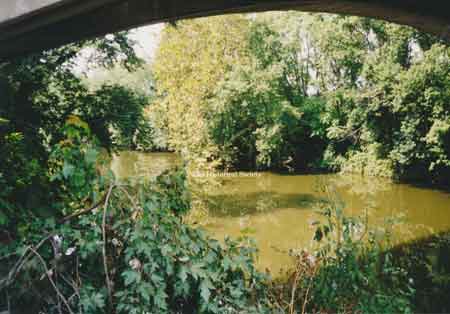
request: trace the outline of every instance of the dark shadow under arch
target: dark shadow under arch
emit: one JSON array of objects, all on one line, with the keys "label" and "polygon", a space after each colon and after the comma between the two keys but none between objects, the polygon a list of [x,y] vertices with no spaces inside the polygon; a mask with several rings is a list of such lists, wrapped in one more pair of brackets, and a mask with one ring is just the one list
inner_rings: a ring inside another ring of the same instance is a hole
[{"label": "dark shadow under arch", "polygon": [[7,58],[31,52],[60,46],[70,42],[144,25],[181,19],[223,14],[227,13],[256,12],[274,10],[297,10],[311,12],[320,12],[337,13],[378,18],[397,23],[409,25],[441,37],[446,40],[450,41],[450,2],[446,0],[311,0],[191,0],[91,0],[87,1],[71,0],[60,0],[54,5],[15,18],[0,22],[0,58]]}]

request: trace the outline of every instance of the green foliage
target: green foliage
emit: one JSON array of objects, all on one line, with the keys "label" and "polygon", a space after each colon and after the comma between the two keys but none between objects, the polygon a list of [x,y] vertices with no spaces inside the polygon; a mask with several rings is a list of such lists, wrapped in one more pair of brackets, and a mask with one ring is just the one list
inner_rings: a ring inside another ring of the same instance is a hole
[{"label": "green foliage", "polygon": [[342,173],[354,174],[358,174],[371,177],[384,177],[390,179],[394,177],[392,162],[388,159],[382,159],[378,157],[381,149],[380,144],[371,144],[364,148],[365,151],[360,151],[350,152],[346,160],[342,161],[341,160],[340,169]]},{"label": "green foliage", "polygon": [[[362,18],[322,15],[314,17],[295,13],[272,13],[258,17],[236,15],[180,22],[176,27],[165,27],[154,67],[157,92],[155,103],[145,112],[150,97],[147,89],[107,83],[90,89],[74,74],[75,62],[84,47],[94,47],[93,66],[111,67],[118,62],[129,71],[141,65],[125,33],[75,44],[0,64],[0,89],[2,100],[0,108],[0,239],[1,243],[0,297],[19,312],[72,313],[271,313],[286,310],[286,289],[290,298],[289,311],[294,314],[294,308],[313,313],[336,312],[387,313],[412,311],[411,298],[418,294],[411,282],[411,274],[385,250],[386,238],[367,230],[360,219],[344,216],[342,204],[332,202],[323,208],[324,222],[317,224],[315,239],[321,245],[317,255],[300,253],[291,286],[281,285],[282,301],[268,299],[268,279],[254,269],[255,249],[247,238],[221,244],[183,222],[192,204],[185,172],[165,173],[154,182],[133,186],[116,183],[112,175],[105,172],[99,159],[102,151],[124,148],[147,149],[166,147],[179,151],[192,165],[238,169],[312,170],[325,168],[363,174],[450,184],[450,49],[435,39],[408,28]],[[417,263],[421,271],[430,265]]]},{"label": "green foliage", "polygon": [[[327,128],[328,146],[326,158],[339,169],[372,175],[378,173],[382,176],[392,177],[400,179],[448,185],[448,135],[446,126],[449,120],[448,104],[449,67],[449,48],[441,44],[437,40],[406,27],[365,19],[327,16],[311,22],[313,38],[312,44],[316,49],[316,54],[313,58],[321,77],[319,87],[324,93],[327,99],[323,118]],[[336,31],[322,37],[328,27],[333,27]]]},{"label": "green foliage", "polygon": [[[279,35],[264,24],[239,16],[233,16],[183,22],[175,28],[166,27],[155,65],[155,77],[162,99],[156,107],[164,123],[162,127],[168,131],[172,148],[182,152],[188,160],[214,162],[213,166],[243,169],[265,168],[282,169],[305,169],[312,165],[324,146],[319,116],[321,103],[319,99],[305,99],[308,77],[307,69],[299,68],[295,50],[291,47],[284,46]],[[308,144],[312,150],[303,149]],[[195,59],[187,63],[187,57]]]},{"label": "green foliage", "polygon": [[415,312],[428,313],[448,312],[450,308],[450,302],[446,296],[450,293],[450,270],[449,266],[450,238],[450,234],[446,232],[424,239],[419,240],[409,244],[396,247],[393,251],[393,260],[396,265],[400,265],[407,270],[411,277],[410,282],[414,288],[413,301]]},{"label": "green foliage", "polygon": [[326,219],[324,223],[318,226],[315,239],[322,244],[318,252],[318,257],[322,264],[314,278],[314,284],[311,292],[312,298],[311,302],[319,311],[323,310],[338,313],[354,312],[369,313],[412,313],[411,297],[414,291],[406,270],[402,265],[396,265],[391,252],[387,251],[390,237],[388,223],[381,234],[379,230],[368,230],[365,217],[348,217],[343,214],[343,206],[339,201],[335,201],[325,206],[320,210]]},{"label": "green foliage", "polygon": [[99,111],[103,109],[109,111],[109,118],[105,123],[111,128],[115,130],[112,138],[112,142],[117,144],[122,149],[130,149],[142,151],[167,151],[167,136],[164,131],[156,127],[157,123],[157,117],[152,115],[149,109],[155,100],[156,93],[152,70],[149,64],[146,64],[132,72],[122,67],[104,68],[93,70],[85,80],[85,84],[94,93],[96,106],[98,106],[102,109],[92,106],[90,110]]},{"label": "green foliage", "polygon": [[291,101],[283,91],[286,87],[279,82],[283,80],[283,70],[278,64],[265,69],[255,69],[258,65],[247,67],[237,68],[217,87],[217,92],[212,101],[214,110],[210,115],[212,139],[219,145],[222,157],[226,166],[248,169],[256,168],[289,169],[304,169],[313,168],[314,159],[321,154],[321,150],[325,146],[320,129],[321,125],[320,116],[322,102],[318,99],[311,98],[307,99],[299,97]]},{"label": "green foliage", "polygon": [[[136,224],[128,237],[127,248],[124,252],[126,264],[135,265],[133,269],[126,269],[122,273],[124,287],[123,291],[117,292],[119,312],[128,313],[139,313],[144,311],[152,313],[220,313],[224,311],[228,313],[238,313],[244,310],[250,313],[262,313],[264,309],[263,304],[258,303],[263,299],[263,277],[256,272],[253,265],[254,249],[245,247],[228,239],[223,246],[216,241],[210,239],[201,231],[180,223],[180,219],[166,211],[162,210],[149,209],[153,204],[145,205],[143,215]],[[262,299],[252,299],[257,297]]]},{"label": "green foliage", "polygon": [[88,90],[72,72],[73,61],[85,45],[96,45],[95,64],[107,67],[120,60],[127,69],[135,66],[136,62],[126,37],[116,36],[98,41],[78,44],[2,64],[1,75],[7,97],[0,110],[2,118],[0,141],[9,154],[1,154],[2,161],[0,178],[2,207],[7,208],[0,217],[2,227],[0,255],[2,259],[0,286],[1,306],[7,304],[17,312],[75,313],[139,313],[143,311],[151,313],[236,313],[244,311],[251,313],[268,313],[264,288],[266,278],[254,269],[255,248],[246,239],[236,242],[228,240],[222,245],[211,239],[202,232],[183,223],[183,215],[191,208],[185,173],[173,176],[166,174],[153,183],[131,187],[116,183],[110,174],[105,175],[98,158],[102,150],[126,146],[137,147],[136,140],[149,138],[144,132],[152,131],[147,124],[143,124],[145,98],[121,86],[105,85],[95,90]]},{"label": "green foliage", "polygon": [[[128,39],[126,33],[119,33],[114,36],[81,42],[63,47],[3,62],[0,67],[0,92],[2,99],[0,106],[0,114],[2,118],[0,126],[0,203],[3,209],[1,222],[4,227],[14,233],[29,222],[31,212],[38,217],[61,214],[55,211],[55,202],[64,197],[58,193],[66,193],[73,186],[61,187],[58,180],[52,179],[51,148],[57,146],[61,149],[57,154],[65,154],[61,141],[70,135],[65,123],[73,115],[80,116],[100,142],[98,144],[109,150],[122,147],[135,148],[142,146],[143,139],[147,140],[151,131],[151,127],[144,115],[144,108],[147,104],[147,98],[136,93],[129,89],[115,85],[106,85],[95,91],[89,91],[78,76],[74,74],[75,64],[83,50],[88,47],[96,53],[89,62],[89,66],[104,66],[109,67],[118,62],[128,70],[133,70],[141,64],[131,47],[133,43]],[[72,177],[79,187],[85,184],[75,173],[78,157],[74,156],[70,164],[62,165],[66,177]]]},{"label": "green foliage", "polygon": [[[28,307],[41,307],[46,301],[46,295],[53,293],[49,285],[36,276],[44,275],[57,281],[57,273],[70,266],[63,265],[68,259],[67,250],[71,242],[62,243],[63,239],[70,239],[69,234],[81,235],[79,229],[72,229],[70,225],[61,223],[64,216],[69,217],[82,208],[98,201],[98,195],[102,190],[105,182],[99,175],[97,160],[98,150],[97,141],[93,140],[90,130],[86,123],[75,116],[71,116],[66,123],[62,131],[66,138],[56,145],[50,154],[49,167],[46,174],[49,178],[52,188],[48,207],[49,211],[46,215],[38,214],[35,208],[29,211],[17,206],[17,212],[13,215],[9,215],[9,219],[18,219],[16,229],[11,232],[11,237],[0,250],[0,255],[11,256],[4,260],[3,266],[0,270],[2,277],[0,281],[0,291],[2,295],[10,290],[18,311],[24,310]],[[54,311],[59,301],[55,303],[50,303],[49,311]],[[18,263],[14,264],[17,256],[22,256]],[[10,273],[4,277],[5,266]],[[35,245],[36,252],[29,250]],[[95,233],[99,229],[92,229],[92,224],[90,229]],[[20,273],[19,279],[15,277]]]},{"label": "green foliage", "polygon": [[[250,18],[235,17],[185,22],[177,28],[167,28],[163,37],[156,68],[157,85],[164,100],[157,106],[164,128],[171,134],[172,148],[183,152],[186,158],[208,162],[215,161],[212,166],[236,169],[308,170],[325,168],[409,180],[424,180],[431,183],[448,184],[449,158],[448,141],[448,86],[449,78],[448,49],[435,39],[408,28],[364,18],[325,15],[311,16],[295,13],[272,13]],[[236,50],[236,59],[221,58],[222,64],[217,64],[217,51],[223,51]],[[216,33],[227,22],[230,26],[226,32]],[[243,33],[239,44],[234,41],[236,32]],[[195,58],[188,67],[187,55]],[[214,38],[215,46],[210,45],[209,38]]]},{"label": "green foliage", "polygon": [[79,109],[84,120],[90,125],[92,130],[101,141],[103,147],[111,147],[132,149],[136,149],[140,143],[137,138],[147,139],[151,140],[151,131],[149,122],[144,115],[144,109],[147,104],[147,98],[131,90],[119,85],[103,85],[92,94],[86,97],[85,104]]},{"label": "green foliage", "polygon": [[446,183],[450,169],[450,152],[449,148],[450,130],[450,109],[448,105],[450,98],[450,49],[441,45],[435,45],[424,53],[423,61],[413,65],[401,75],[399,84],[395,89],[393,100],[393,112],[400,117],[399,134],[394,136],[393,141],[394,146],[390,154],[398,169],[399,175],[403,177],[429,178],[430,181]]},{"label": "green foliage", "polygon": [[[246,239],[235,241],[228,239],[222,244],[208,237],[204,232],[183,223],[183,215],[190,207],[184,171],[164,174],[154,182],[133,187],[116,184],[111,177],[99,177],[96,168],[96,153],[88,126],[76,117],[71,117],[65,128],[66,139],[52,151],[53,178],[64,191],[65,198],[56,204],[66,216],[57,223],[55,219],[36,219],[28,227],[26,236],[20,237],[0,249],[0,255],[14,253],[21,258],[9,258],[5,261],[10,267],[10,275],[0,279],[0,299],[6,296],[11,307],[18,312],[25,311],[29,314],[31,304],[34,313],[42,312],[49,313],[200,313],[268,313],[268,306],[264,288],[267,278],[255,270],[254,261],[256,250],[253,244]],[[89,210],[78,208],[78,204],[85,204]]]},{"label": "green foliage", "polygon": [[[412,313],[415,308],[412,301],[415,291],[409,267],[394,256],[390,250],[390,226],[388,222],[384,229],[370,229],[367,224],[367,218],[348,216],[344,214],[344,205],[334,190],[330,187],[324,187],[323,191],[330,201],[322,204],[318,210],[321,216],[320,220],[313,223],[316,228],[314,239],[317,246],[314,252],[310,253],[304,250],[300,252],[291,251],[296,267],[287,272],[287,279],[282,279],[272,283],[271,294],[273,302],[285,312],[286,304],[291,314],[295,310],[304,313]],[[290,297],[290,302],[285,302],[286,294]]]},{"label": "green foliage", "polygon": [[[70,116],[63,130],[66,139],[55,145],[50,155],[49,164],[50,180],[58,189],[57,193],[53,194],[58,197],[60,202],[59,206],[63,207],[62,213],[66,215],[72,212],[87,201],[95,201],[97,197],[99,183],[97,182],[99,175],[98,166],[97,162],[99,153],[99,146],[92,139],[91,132],[87,124],[76,116]],[[72,208],[66,208],[71,205]]]},{"label": "green foliage", "polygon": [[313,161],[319,156],[325,145],[320,130],[322,126],[320,119],[323,104],[319,99],[307,98],[306,90],[309,74],[302,70],[295,57],[296,51],[287,45],[283,45],[282,37],[264,24],[256,22],[250,27],[249,49],[252,62],[249,66],[236,64],[224,81],[218,84],[217,92],[213,98],[216,103],[211,119],[214,123],[212,128],[213,138],[225,154],[231,147],[234,151],[230,152],[231,165],[248,168],[263,168],[301,170],[314,168]]},{"label": "green foliage", "polygon": [[239,15],[232,15],[178,22],[176,28],[168,25],[163,30],[161,42],[156,55],[153,66],[158,95],[158,99],[149,109],[158,123],[157,127],[167,132],[169,148],[182,153],[186,160],[193,164],[206,166],[221,156],[217,147],[210,139],[207,116],[211,111],[211,107],[208,101],[217,83],[235,63],[243,62],[245,58],[246,27],[248,20]]},{"label": "green foliage", "polygon": [[[324,169],[375,175],[398,179],[448,185],[449,157],[449,48],[434,38],[406,27],[364,18],[329,15],[312,15],[291,13],[270,13],[249,17],[225,17],[184,22],[177,28],[166,28],[156,63],[157,86],[163,100],[157,108],[175,150],[182,151],[186,158],[210,162],[211,167],[238,169],[314,170]],[[226,31],[218,32],[224,25],[229,25]],[[188,63],[186,55],[193,59]]]},{"label": "green foliage", "polygon": [[[24,198],[31,193],[39,193],[45,189],[39,185],[39,179],[46,175],[39,164],[39,160],[35,158],[30,159],[27,153],[27,148],[25,140],[21,133],[15,132],[7,134],[3,139],[0,139],[0,144],[2,148],[2,154],[0,154],[0,162],[1,166],[0,173],[0,204],[2,211],[0,221],[0,225],[5,228],[10,223],[17,223],[22,213],[18,209]],[[28,201],[38,203],[45,202],[45,197],[37,195],[32,198]]]}]

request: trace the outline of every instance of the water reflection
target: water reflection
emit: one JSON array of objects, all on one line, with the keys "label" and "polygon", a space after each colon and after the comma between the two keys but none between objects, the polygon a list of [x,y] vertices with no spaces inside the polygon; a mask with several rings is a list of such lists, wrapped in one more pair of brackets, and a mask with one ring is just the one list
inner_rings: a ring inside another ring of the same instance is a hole
[{"label": "water reflection", "polygon": [[268,191],[262,192],[254,192],[243,195],[238,198],[233,198],[227,193],[216,195],[209,195],[206,201],[209,206],[211,215],[219,217],[233,217],[245,215],[255,215],[259,213],[265,213],[269,211],[275,211],[290,207],[299,210],[312,210],[316,204],[324,200],[311,194],[280,194]]},{"label": "water reflection", "polygon": [[[249,234],[257,240],[260,250],[260,258],[259,263],[261,268],[270,268],[274,273],[291,262],[289,257],[279,251],[288,249],[310,247],[314,229],[310,225],[311,221],[319,219],[313,208],[319,203],[327,201],[321,190],[321,186],[332,186],[345,204],[345,214],[359,216],[367,214],[370,227],[384,229],[388,220],[394,221],[393,230],[398,244],[420,239],[424,239],[436,234],[450,230],[450,194],[437,190],[427,189],[401,184],[394,184],[385,180],[334,175],[283,175],[271,173],[264,173],[256,177],[243,176],[220,179],[223,184],[209,188],[207,194],[201,193],[210,210],[208,223],[205,227],[216,237],[221,239],[227,235],[237,237],[244,233]],[[112,168],[119,178],[140,177],[153,177],[170,167],[180,163],[175,154],[164,154],[158,153],[146,154],[125,152],[113,159]]]}]

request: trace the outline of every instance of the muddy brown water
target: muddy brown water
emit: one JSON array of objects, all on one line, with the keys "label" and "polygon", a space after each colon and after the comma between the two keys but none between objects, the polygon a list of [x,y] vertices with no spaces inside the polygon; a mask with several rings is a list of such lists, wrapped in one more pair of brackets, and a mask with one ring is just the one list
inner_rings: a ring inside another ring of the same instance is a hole
[{"label": "muddy brown water", "polygon": [[[220,240],[227,236],[236,237],[246,234],[255,239],[260,251],[258,263],[261,269],[269,268],[273,273],[290,265],[291,261],[285,252],[291,249],[299,248],[311,249],[313,244],[312,240],[315,229],[311,226],[311,222],[317,219],[317,204],[328,197],[321,192],[322,186],[332,186],[336,196],[342,200],[345,205],[345,212],[350,215],[369,217],[367,221],[371,228],[384,230],[388,227],[393,229],[396,243],[403,244],[443,232],[450,231],[450,194],[442,191],[403,184],[398,184],[379,179],[343,176],[334,174],[320,175],[285,175],[268,172],[260,173],[236,173],[232,176],[220,178],[222,185],[216,188],[211,188],[207,194],[207,201],[210,209],[205,228],[215,237]],[[111,168],[118,178],[152,178],[171,167],[180,164],[180,159],[173,153],[149,153],[123,152],[113,158]]]}]

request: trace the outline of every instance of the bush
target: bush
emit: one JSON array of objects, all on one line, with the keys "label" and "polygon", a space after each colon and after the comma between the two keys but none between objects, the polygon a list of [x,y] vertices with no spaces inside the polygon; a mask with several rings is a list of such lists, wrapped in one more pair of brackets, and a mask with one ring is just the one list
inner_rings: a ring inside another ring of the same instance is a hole
[{"label": "bush", "polygon": [[377,147],[380,145],[372,144],[367,147],[366,151],[361,151],[351,152],[348,158],[342,161],[340,168],[342,173],[355,174],[359,174],[364,176],[373,177],[381,177],[391,179],[394,177],[394,172],[392,162],[388,159],[382,159],[377,156]]},{"label": "bush", "polygon": [[54,206],[58,208],[58,215],[50,218],[36,218],[25,226],[21,233],[0,248],[2,263],[0,270],[0,311],[10,308],[16,313],[227,313],[268,313],[265,295],[266,277],[255,270],[253,262],[257,250],[246,238],[235,242],[227,239],[223,245],[207,236],[204,232],[183,223],[183,216],[190,208],[190,200],[184,171],[178,170],[174,174],[166,173],[153,182],[131,186],[116,182],[111,174],[99,175],[95,142],[91,138],[88,126],[76,117],[71,117],[65,127],[67,139],[56,145],[52,153],[50,175],[61,188]]},{"label": "bush", "polygon": [[280,312],[299,313],[411,313],[413,308],[411,300],[414,292],[408,272],[402,265],[395,262],[392,253],[385,250],[389,248],[389,233],[378,233],[368,230],[363,218],[353,217],[348,217],[343,214],[343,205],[336,196],[328,195],[329,203],[323,205],[320,211],[324,219],[313,224],[317,226],[314,238],[318,245],[317,249],[313,254],[306,251],[296,252],[291,252],[295,261],[295,268],[288,271],[283,278],[272,283],[271,290],[272,302],[280,307]]}]

